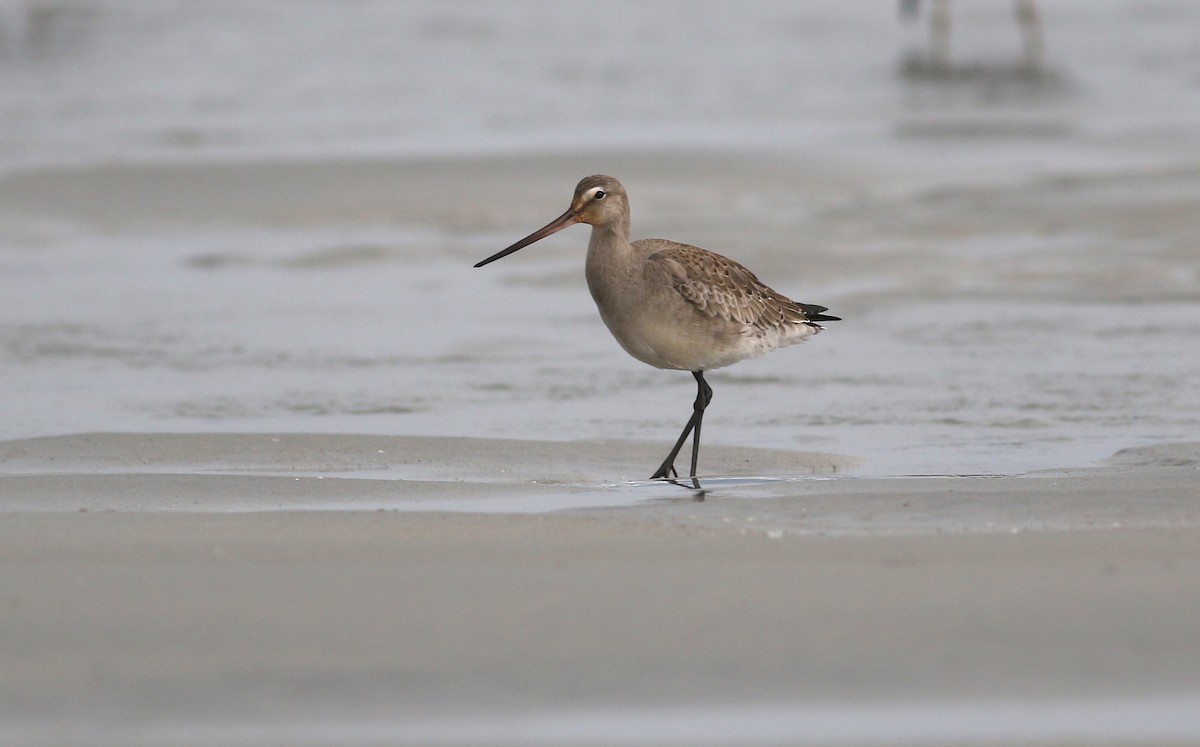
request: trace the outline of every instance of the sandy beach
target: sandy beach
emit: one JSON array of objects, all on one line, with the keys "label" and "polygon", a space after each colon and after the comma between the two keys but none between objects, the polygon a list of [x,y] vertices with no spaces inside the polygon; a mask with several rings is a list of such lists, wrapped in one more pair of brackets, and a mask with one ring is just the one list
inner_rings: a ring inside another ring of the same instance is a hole
[{"label": "sandy beach", "polygon": [[[957,2],[950,59],[932,60],[925,24],[901,25],[894,4],[723,2],[574,4],[302,3],[170,4],[93,1],[0,4],[0,642],[0,744],[22,747],[506,745],[1200,745],[1200,192],[1200,93],[1196,3],[1071,0],[1042,4],[1046,54],[1029,66],[1008,3]],[[600,323],[582,275],[586,229],[573,227],[497,265],[470,267],[561,213],[577,180],[590,172],[616,175],[630,192],[634,238],[663,236],[729,254],[787,296],[826,306],[843,319],[803,345],[707,374],[716,395],[705,417],[699,490],[648,479],[691,411],[692,377],[652,369],[625,356]]]},{"label": "sandy beach", "polygon": [[[596,482],[645,444],[521,442],[328,435],[92,435],[0,443],[2,636],[1,738],[8,744],[839,744],[908,743],[1192,743],[1196,735],[1200,575],[1199,444],[1131,451],[1101,467],[1015,477],[859,478],[836,475],[839,456],[716,447],[705,454],[717,470],[736,475],[752,464],[758,479],[725,477],[701,494],[668,484]],[[516,452],[538,481],[511,466]]]}]

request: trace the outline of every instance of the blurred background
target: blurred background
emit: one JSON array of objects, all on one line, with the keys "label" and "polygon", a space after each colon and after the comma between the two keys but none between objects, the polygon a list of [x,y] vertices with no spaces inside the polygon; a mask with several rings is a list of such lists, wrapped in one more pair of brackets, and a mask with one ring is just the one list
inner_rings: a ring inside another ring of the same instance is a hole
[{"label": "blurred background", "polygon": [[[344,1],[269,2],[133,2],[118,0],[5,0],[0,6],[0,93],[4,119],[0,163],[5,168],[160,158],[511,153],[579,148],[777,145],[812,148],[846,136],[931,134],[898,117],[948,110],[987,118],[953,130],[961,135],[1156,137],[1194,132],[1200,89],[1196,7],[1185,0],[1042,0],[935,0],[847,4],[834,1],[737,3],[705,1],[607,2],[602,9],[536,0],[508,4]],[[1033,32],[1018,22],[1022,7],[1034,8]],[[1015,124],[1003,116],[1037,117]]]},{"label": "blurred background", "polygon": [[486,271],[469,266],[561,212],[578,177],[603,170],[621,178],[631,193],[635,238],[660,235],[727,253],[797,300],[827,305],[846,320],[804,346],[716,374],[707,438],[726,443],[855,454],[876,474],[1007,472],[1093,463],[1126,446],[1194,438],[1200,419],[1195,339],[1200,328],[1200,4],[1187,0],[965,0],[929,2],[492,2],[2,0],[0,18],[0,366],[5,385],[2,438],[86,431],[338,431],[551,439],[626,438],[667,443],[689,412],[691,377],[654,371],[626,358],[600,324],[582,283],[583,228],[566,232]]}]

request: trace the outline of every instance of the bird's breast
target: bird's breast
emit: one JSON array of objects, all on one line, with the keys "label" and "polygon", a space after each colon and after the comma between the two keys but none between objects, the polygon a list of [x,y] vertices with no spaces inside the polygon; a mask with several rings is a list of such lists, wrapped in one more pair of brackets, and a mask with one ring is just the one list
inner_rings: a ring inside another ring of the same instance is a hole
[{"label": "bird's breast", "polygon": [[630,276],[619,279],[609,276],[598,281],[589,276],[589,286],[603,322],[623,349],[637,360],[658,368],[694,371],[721,367],[753,355],[746,346],[745,325],[705,317],[683,299],[668,285],[649,285]]}]

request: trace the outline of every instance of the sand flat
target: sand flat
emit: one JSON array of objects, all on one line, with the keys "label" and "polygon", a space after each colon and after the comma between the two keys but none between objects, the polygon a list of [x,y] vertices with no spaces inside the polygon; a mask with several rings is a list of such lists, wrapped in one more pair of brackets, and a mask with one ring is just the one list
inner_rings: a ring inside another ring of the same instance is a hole
[{"label": "sand flat", "polygon": [[[1011,3],[956,7],[950,59],[933,65],[926,23],[899,24],[894,3],[788,2],[593,5],[302,2],[246,0],[187,14],[171,3],[0,3],[0,382],[0,745],[238,745],[930,745],[1199,744],[1200,367],[1187,354],[1200,334],[1200,167],[1199,4],[1184,0],[1047,3],[1043,9],[1045,54],[1036,70],[1020,63]],[[691,411],[692,377],[650,370],[623,354],[598,319],[581,274],[586,230],[567,231],[498,266],[470,267],[560,213],[580,176],[615,174],[631,192],[634,238],[661,236],[723,252],[790,297],[824,305],[844,319],[809,344],[715,373],[701,461],[704,493],[646,480]]]},{"label": "sand flat", "polygon": [[[847,478],[720,484],[697,501],[694,490],[645,495],[638,486],[539,484],[523,478],[503,443],[484,449],[468,438],[425,444],[446,472],[470,451],[475,469],[511,467],[493,483],[447,479],[418,480],[420,499],[479,499],[473,512],[402,510],[412,488],[402,479],[311,476],[317,463],[351,465],[372,436],[299,436],[312,462],[291,461],[303,478],[282,474],[286,435],[194,436],[93,435],[6,442],[0,497],[8,510],[0,527],[0,584],[7,613],[0,620],[0,737],[13,744],[243,743],[254,733],[258,743],[416,744],[436,733],[448,744],[554,743],[585,723],[600,731],[593,744],[618,743],[629,718],[640,719],[651,743],[688,743],[698,736],[671,726],[689,712],[727,709],[729,722],[766,720],[799,743],[836,744],[869,737],[852,724],[924,711],[957,728],[957,741],[980,741],[979,724],[1025,707],[1057,709],[1059,723],[1095,723],[1080,704],[1106,701],[1131,718],[1179,711],[1199,693],[1200,524],[1190,446],[1126,455],[1123,466],[1037,477]],[[522,451],[534,465],[583,454],[578,445],[541,443]],[[524,511],[486,512],[488,492],[525,495]],[[585,474],[631,447],[589,444]],[[1183,728],[1170,717],[1129,742]],[[146,458],[96,469],[101,454],[128,459],[135,450]],[[772,743],[757,726],[739,731],[751,743]],[[254,453],[244,449],[250,438],[273,447]],[[633,494],[605,506],[609,492]],[[821,723],[823,738],[800,732]],[[71,507],[91,492],[97,503]]]}]

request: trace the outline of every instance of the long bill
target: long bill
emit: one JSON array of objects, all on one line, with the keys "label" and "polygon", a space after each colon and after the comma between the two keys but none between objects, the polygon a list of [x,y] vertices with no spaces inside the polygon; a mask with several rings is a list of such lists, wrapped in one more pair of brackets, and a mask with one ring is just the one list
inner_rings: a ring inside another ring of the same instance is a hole
[{"label": "long bill", "polygon": [[550,223],[503,250],[473,265],[478,268],[509,255],[531,244],[578,222],[579,217],[573,209],[568,209],[565,213]]}]

